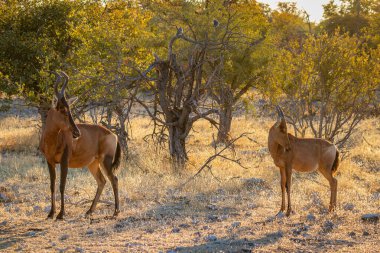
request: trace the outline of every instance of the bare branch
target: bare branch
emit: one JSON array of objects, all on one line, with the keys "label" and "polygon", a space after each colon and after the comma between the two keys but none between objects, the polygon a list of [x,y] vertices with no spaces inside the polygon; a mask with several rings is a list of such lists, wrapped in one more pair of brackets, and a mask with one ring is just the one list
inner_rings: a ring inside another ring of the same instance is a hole
[{"label": "bare branch", "polygon": [[240,139],[248,136],[250,134],[248,133],[242,133],[241,135],[234,139],[233,139],[226,144],[221,150],[217,152],[215,147],[215,154],[211,156],[207,159],[206,160],[196,173],[177,188],[177,191],[181,189],[191,181],[195,179],[205,168],[210,168],[210,165],[215,159],[220,158],[236,163],[236,164],[245,169],[247,169],[247,167],[243,166],[240,161],[240,159],[233,159],[222,155],[226,150],[233,146],[235,142],[236,142]]},{"label": "bare branch", "polygon": [[215,109],[211,109],[203,113],[198,113],[196,110],[194,111],[197,115],[189,119],[193,123],[198,120],[202,118],[206,118],[209,115],[214,113],[218,113],[219,110]]},{"label": "bare branch", "polygon": [[151,118],[161,123],[162,124],[169,126],[174,126],[178,124],[178,122],[172,122],[174,123],[166,122],[164,121],[152,114],[152,113],[149,108],[146,104],[136,97],[135,100],[141,105],[142,105]]}]

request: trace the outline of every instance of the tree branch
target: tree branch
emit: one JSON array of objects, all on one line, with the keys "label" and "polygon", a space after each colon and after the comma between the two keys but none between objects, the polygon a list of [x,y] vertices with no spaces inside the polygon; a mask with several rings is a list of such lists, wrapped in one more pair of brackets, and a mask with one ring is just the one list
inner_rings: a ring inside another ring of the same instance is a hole
[{"label": "tree branch", "polygon": [[178,124],[178,122],[166,122],[152,114],[152,112],[150,112],[149,107],[142,102],[141,100],[136,97],[135,96],[135,100],[141,105],[142,105],[152,119],[159,122],[164,125],[169,126],[174,126]]},{"label": "tree branch", "polygon": [[237,164],[241,167],[245,169],[247,169],[247,167],[243,166],[240,161],[240,159],[233,159],[222,155],[226,150],[233,146],[235,142],[244,137],[248,137],[246,136],[250,134],[248,133],[242,133],[241,135],[234,139],[228,142],[228,144],[223,147],[220,151],[216,152],[216,148],[215,150],[215,154],[209,157],[195,174],[178,187],[177,190],[181,189],[191,181],[195,179],[205,168],[210,168],[210,163],[212,163],[215,159],[220,158],[230,161],[231,161]]},{"label": "tree branch", "polygon": [[193,123],[201,118],[205,118],[209,115],[214,113],[218,113],[218,110],[216,109],[211,109],[203,113],[198,113],[196,110],[194,111],[197,115],[189,119]]}]

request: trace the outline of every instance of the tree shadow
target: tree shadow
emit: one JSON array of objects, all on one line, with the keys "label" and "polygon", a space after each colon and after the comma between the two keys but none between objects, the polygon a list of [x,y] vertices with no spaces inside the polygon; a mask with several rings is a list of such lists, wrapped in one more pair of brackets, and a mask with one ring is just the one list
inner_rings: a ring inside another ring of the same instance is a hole
[{"label": "tree shadow", "polygon": [[283,237],[283,235],[280,231],[276,233],[267,233],[264,237],[256,239],[244,239],[224,238],[222,239],[204,243],[205,244],[191,246],[187,247],[177,247],[172,251],[177,252],[232,252],[230,253],[237,252],[252,252],[256,248],[276,243],[279,239]]},{"label": "tree shadow", "polygon": [[226,206],[213,209],[213,207],[207,207],[207,205],[201,206],[197,204],[192,204],[192,202],[186,199],[184,200],[173,201],[166,203],[160,204],[138,215],[131,216],[124,218],[118,218],[114,227],[120,232],[129,228],[133,228],[146,226],[146,221],[151,221],[150,228],[162,226],[161,222],[167,220],[179,222],[187,218],[194,219],[193,223],[188,225],[193,225],[200,221],[210,223],[219,222],[230,217],[239,216],[238,209]]},{"label": "tree shadow", "polygon": [[352,247],[356,244],[358,244],[356,242],[342,239],[335,239],[315,238],[305,238],[307,239],[301,238],[290,238],[290,240],[297,244],[301,246],[307,247],[308,249],[312,249],[316,250],[330,247],[334,247],[335,249],[339,249],[339,247]]},{"label": "tree shadow", "polygon": [[0,251],[11,247],[15,245],[16,243],[21,242],[28,238],[32,237],[36,237],[43,236],[47,233],[46,229],[39,226],[41,221],[37,221],[31,222],[32,221],[27,221],[27,222],[20,224],[18,224],[12,227],[8,226],[9,227],[2,227],[0,230]]}]

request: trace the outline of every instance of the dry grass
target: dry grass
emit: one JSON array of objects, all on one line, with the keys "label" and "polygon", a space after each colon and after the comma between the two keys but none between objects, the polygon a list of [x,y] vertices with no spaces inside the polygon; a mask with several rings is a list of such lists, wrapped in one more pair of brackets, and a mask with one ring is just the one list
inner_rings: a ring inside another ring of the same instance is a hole
[{"label": "dry grass", "polygon": [[[122,164],[119,175],[122,212],[118,219],[106,219],[113,212],[113,195],[108,183],[94,216],[90,220],[83,217],[96,191],[95,181],[86,170],[70,170],[66,191],[66,219],[62,221],[44,220],[50,207],[49,179],[44,160],[35,153],[38,142],[38,133],[31,119],[25,120],[11,117],[0,120],[0,191],[2,199],[0,203],[0,251],[37,251],[100,252],[153,252],[173,250],[180,252],[248,252],[252,250],[260,252],[358,252],[376,252],[379,237],[378,224],[363,223],[360,218],[363,213],[379,213],[380,201],[380,124],[377,118],[363,122],[351,142],[350,152],[341,165],[338,175],[338,211],[334,214],[326,214],[329,200],[329,189],[327,181],[317,173],[305,174],[295,174],[292,190],[293,209],[297,212],[289,218],[273,219],[280,206],[279,173],[266,149],[267,133],[272,121],[260,118],[238,118],[234,120],[232,136],[237,136],[244,132],[252,132],[250,136],[255,142],[248,139],[240,139],[235,146],[236,153],[228,151],[229,156],[239,158],[248,169],[242,168],[232,162],[217,160],[213,163],[211,172],[207,170],[182,188],[178,188],[191,176],[214,151],[211,145],[214,130],[205,122],[198,122],[188,140],[189,165],[186,171],[172,171],[166,150],[157,150],[153,144],[142,140],[152,129],[148,118],[139,117],[132,120],[132,135],[130,160]],[[246,182],[251,178],[258,179]]]},{"label": "dry grass", "polygon": [[0,151],[4,152],[9,151],[16,151],[20,152],[29,151],[29,152],[38,150],[35,148],[38,146],[37,129],[37,124],[36,119],[26,118],[21,119],[17,117],[13,116],[1,119],[0,120],[0,127],[1,131],[0,140]]}]

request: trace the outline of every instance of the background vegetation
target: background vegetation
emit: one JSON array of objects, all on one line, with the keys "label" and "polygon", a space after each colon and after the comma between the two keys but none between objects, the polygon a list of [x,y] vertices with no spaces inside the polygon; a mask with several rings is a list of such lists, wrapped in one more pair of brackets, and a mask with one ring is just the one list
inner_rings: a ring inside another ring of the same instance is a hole
[{"label": "background vegetation", "polygon": [[[143,105],[155,123],[152,139],[161,144],[167,141],[171,157],[182,164],[187,160],[186,139],[195,120],[206,119],[219,130],[215,143],[225,143],[230,139],[231,124],[235,109],[243,107],[247,110],[256,109],[250,96],[254,91],[267,99],[265,105],[276,103],[282,105],[297,135],[304,136],[309,129],[314,136],[328,139],[343,147],[360,120],[379,113],[379,105],[380,54],[378,34],[378,25],[380,17],[378,1],[343,0],[339,5],[333,1],[325,5],[324,19],[318,24],[310,23],[307,13],[297,9],[295,3],[280,3],[276,10],[254,1],[25,1],[1,1],[0,85],[3,102],[1,107],[6,109],[5,101],[13,96],[24,98],[27,104],[38,109],[43,123],[52,95],[52,77],[50,71],[60,69],[66,71],[71,78],[69,95],[80,95],[80,103],[75,109],[75,116],[81,121],[87,111],[93,111],[92,122],[103,123],[117,133],[127,154],[129,112],[134,104]],[[104,114],[104,118],[94,117],[100,111]],[[116,122],[111,122],[113,114]]]},{"label": "background vegetation", "polygon": [[[318,24],[310,22],[307,13],[297,9],[295,3],[280,3],[275,10],[255,1],[173,1],[21,0],[0,1],[0,249],[13,250],[103,251],[154,251],[165,250],[211,252],[228,249],[232,252],[259,250],[264,252],[305,251],[375,251],[379,225],[363,223],[359,218],[363,213],[379,212],[380,200],[380,128],[379,124],[380,80],[380,3],[375,0],[352,0],[332,1],[324,6],[324,19]],[[74,170],[69,172],[67,196],[68,222],[56,224],[44,220],[49,209],[48,175],[45,163],[37,149],[40,131],[53,96],[54,70],[64,70],[70,77],[67,95],[80,97],[72,111],[77,122],[89,122],[104,125],[116,133],[123,147],[124,160],[120,172],[122,215],[116,220],[104,220],[112,203],[112,190],[107,188],[94,218],[86,219],[82,215],[95,191],[93,178],[86,171]],[[328,183],[316,174],[294,174],[293,197],[296,213],[288,219],[277,220],[272,217],[280,206],[279,174],[266,148],[268,130],[275,120],[274,106],[278,104],[284,109],[291,132],[298,136],[326,138],[338,145],[344,157],[338,174],[338,211],[331,215],[326,214],[329,192]],[[195,176],[208,159],[244,132],[250,132],[223,153],[226,158],[218,157]]]}]

